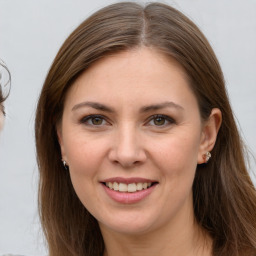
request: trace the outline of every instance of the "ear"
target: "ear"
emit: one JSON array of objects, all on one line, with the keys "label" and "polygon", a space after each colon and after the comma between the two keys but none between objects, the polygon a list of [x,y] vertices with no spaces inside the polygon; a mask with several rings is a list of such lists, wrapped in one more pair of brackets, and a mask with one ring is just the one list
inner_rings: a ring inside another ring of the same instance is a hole
[{"label": "ear", "polygon": [[206,162],[205,157],[206,153],[211,151],[214,147],[217,137],[218,132],[222,122],[222,114],[219,108],[213,108],[210,116],[208,120],[203,124],[200,145],[198,153],[198,161],[197,159],[198,164],[201,164]]},{"label": "ear", "polygon": [[62,127],[61,123],[58,123],[56,126],[56,128],[57,136],[61,151],[62,159],[63,160],[67,162],[65,151],[64,146],[62,132]]}]

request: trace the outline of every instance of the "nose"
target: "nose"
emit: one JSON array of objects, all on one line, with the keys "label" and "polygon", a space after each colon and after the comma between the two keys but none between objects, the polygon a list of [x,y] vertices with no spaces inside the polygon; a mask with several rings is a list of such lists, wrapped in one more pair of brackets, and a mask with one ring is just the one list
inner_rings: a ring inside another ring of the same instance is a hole
[{"label": "nose", "polygon": [[109,154],[109,160],[115,164],[118,164],[124,168],[130,168],[141,164],[145,162],[147,157],[147,156],[143,143],[140,132],[135,129],[137,128],[133,127],[126,126],[121,128],[116,132],[112,142],[111,141],[112,145]]}]

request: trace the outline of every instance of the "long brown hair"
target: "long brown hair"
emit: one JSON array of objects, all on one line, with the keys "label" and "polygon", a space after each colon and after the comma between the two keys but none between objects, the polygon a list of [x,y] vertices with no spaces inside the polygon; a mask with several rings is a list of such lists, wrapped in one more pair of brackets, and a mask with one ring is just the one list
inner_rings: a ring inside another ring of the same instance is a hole
[{"label": "long brown hair", "polygon": [[236,256],[256,254],[256,192],[248,173],[244,159],[244,148],[236,126],[225,88],[223,75],[217,59],[207,40],[194,23],[181,13],[172,7],[158,3],[152,3],[145,6],[130,2],[124,2],[108,6],[98,11],[86,20],[69,36],[60,49],[47,75],[38,103],[35,126],[37,157],[40,175],[39,188],[39,209],[42,226],[49,248],[50,256],[67,256],[74,255],[99,256],[103,254],[104,244],[97,222],[81,203],[75,193],[70,180],[69,172],[64,169],[61,160],[61,154],[56,132],[56,125],[62,117],[63,108],[66,92],[78,76],[98,60],[110,54],[116,53],[138,47],[149,47],[159,50],[167,56],[174,58],[182,65],[189,78],[190,85],[198,100],[202,120],[207,120],[213,108],[218,108],[222,111],[223,122],[219,131],[215,147],[212,152],[212,160],[206,165],[198,165],[193,187],[194,205],[194,210],[197,221],[211,236],[213,240],[213,255],[229,255]]}]

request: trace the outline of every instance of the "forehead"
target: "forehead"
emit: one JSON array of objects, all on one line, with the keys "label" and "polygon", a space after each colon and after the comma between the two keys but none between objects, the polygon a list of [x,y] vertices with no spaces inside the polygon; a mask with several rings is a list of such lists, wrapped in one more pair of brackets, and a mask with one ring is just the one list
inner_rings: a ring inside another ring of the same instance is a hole
[{"label": "forehead", "polygon": [[150,79],[154,76],[165,74],[165,75],[171,71],[178,73],[185,79],[187,75],[183,68],[174,58],[168,57],[163,53],[156,49],[147,47],[141,47],[109,55],[96,62],[81,75],[88,77],[93,76],[93,79],[98,78],[102,79],[102,78],[106,79],[110,77],[116,71],[116,78],[120,78],[121,81],[126,79],[133,80],[134,82],[142,76]]},{"label": "forehead", "polygon": [[70,89],[66,98],[68,102],[83,100],[83,98],[90,98],[90,100],[98,100],[113,103],[118,101],[118,99],[131,104],[134,102],[140,102],[145,104],[153,98],[156,100],[167,101],[174,99],[181,101],[185,101],[190,97],[196,101],[195,97],[190,88],[186,74],[183,68],[178,62],[151,48],[140,48],[119,53],[114,55],[108,56],[97,62],[79,76]]}]

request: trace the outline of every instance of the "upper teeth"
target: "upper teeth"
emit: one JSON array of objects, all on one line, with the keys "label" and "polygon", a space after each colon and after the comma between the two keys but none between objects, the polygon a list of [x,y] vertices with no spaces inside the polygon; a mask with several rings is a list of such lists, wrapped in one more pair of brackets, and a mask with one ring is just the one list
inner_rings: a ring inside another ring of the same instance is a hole
[{"label": "upper teeth", "polygon": [[123,192],[134,192],[139,191],[143,189],[146,189],[152,185],[152,183],[151,182],[139,183],[133,183],[127,184],[123,183],[111,182],[105,182],[106,186],[116,191]]}]

